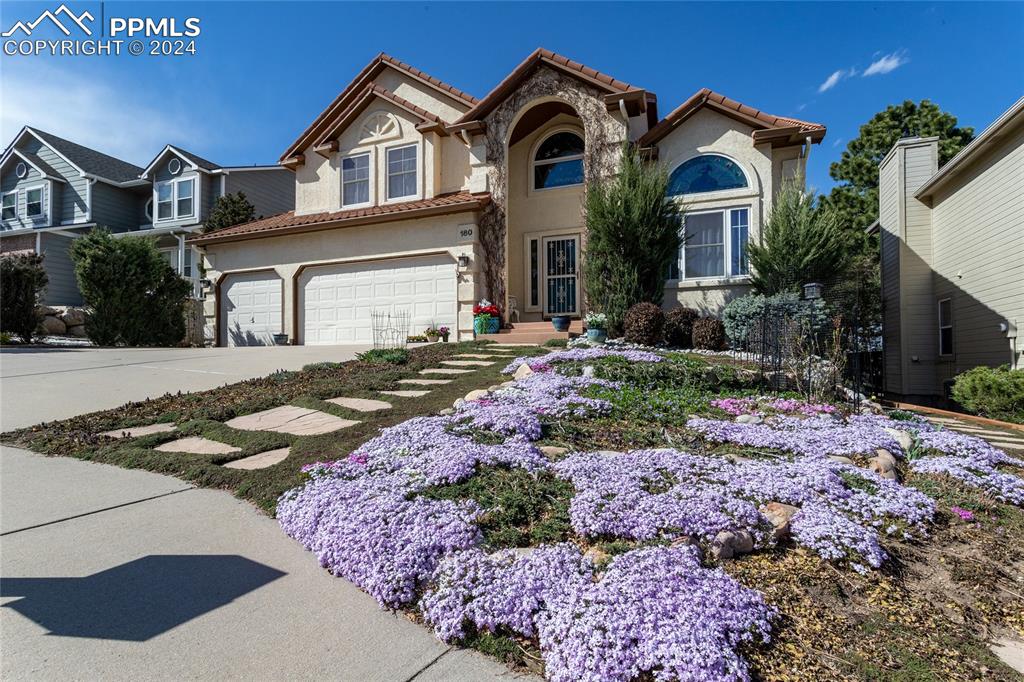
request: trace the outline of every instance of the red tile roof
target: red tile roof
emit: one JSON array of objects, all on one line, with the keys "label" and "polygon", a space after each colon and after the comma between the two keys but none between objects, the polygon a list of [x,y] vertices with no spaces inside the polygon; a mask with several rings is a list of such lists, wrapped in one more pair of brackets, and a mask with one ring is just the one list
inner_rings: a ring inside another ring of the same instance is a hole
[{"label": "red tile roof", "polygon": [[543,63],[588,82],[607,92],[625,92],[643,90],[546,49],[538,48],[522,62],[505,78],[471,109],[454,124],[459,125],[478,120],[485,116],[502,102],[520,83],[528,77],[535,67]]},{"label": "red tile roof", "polygon": [[750,107],[704,87],[684,102],[638,140],[643,147],[655,144],[681,123],[701,108],[707,106],[723,114],[746,123],[759,130],[775,129],[780,131],[793,128],[797,133],[810,135],[813,141],[818,142],[824,137],[826,129],[823,125],[787,117],[778,116]]},{"label": "red tile roof", "polygon": [[375,83],[371,82],[349,106],[335,118],[331,124],[319,138],[315,138],[317,145],[321,145],[335,137],[365,108],[371,98],[375,97],[380,98],[391,103],[421,119],[421,123],[434,124],[443,128],[444,121],[434,114],[410,102]]},{"label": "red tile roof", "polygon": [[298,215],[291,211],[243,224],[229,227],[193,237],[187,241],[199,245],[222,242],[237,241],[295,233],[347,227],[356,225],[373,224],[482,209],[489,201],[491,196],[487,193],[475,194],[463,191],[442,195],[428,199],[354,209]]}]

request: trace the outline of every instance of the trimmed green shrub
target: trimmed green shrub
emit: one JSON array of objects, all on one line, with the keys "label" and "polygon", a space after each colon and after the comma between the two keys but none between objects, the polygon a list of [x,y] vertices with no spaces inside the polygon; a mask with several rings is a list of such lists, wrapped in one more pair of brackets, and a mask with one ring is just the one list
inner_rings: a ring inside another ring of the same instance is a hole
[{"label": "trimmed green shrub", "polygon": [[633,306],[626,312],[623,323],[625,341],[632,343],[650,346],[656,345],[661,342],[663,336],[664,314],[660,306],[644,301]]},{"label": "trimmed green shrub", "polygon": [[952,391],[953,398],[968,411],[989,418],[1024,424],[1024,369],[1011,370],[1008,365],[996,368],[977,367],[957,376]]},{"label": "trimmed green shrub", "polygon": [[568,344],[568,340],[563,338],[555,338],[546,340],[543,344],[544,347],[555,348],[565,348]]},{"label": "trimmed green shrub", "polygon": [[642,302],[662,303],[668,266],[678,255],[681,228],[681,208],[674,199],[667,195],[668,175],[665,169],[642,158],[635,148],[624,146],[622,163],[617,173],[588,182],[584,208],[587,233],[584,273],[589,308],[607,313],[609,336],[616,337],[622,332],[626,312],[633,305]]},{"label": "trimmed green shrub", "polygon": [[30,343],[41,320],[35,307],[40,304],[42,295],[48,282],[48,278],[43,267],[43,257],[37,253],[12,255],[0,257],[0,323],[2,330],[18,336],[25,343]]},{"label": "trimmed green shrub", "polygon": [[719,320],[714,318],[702,318],[693,323],[692,335],[693,345],[695,348],[715,351],[724,349],[725,343],[725,331],[723,323]]},{"label": "trimmed green shrub", "polygon": [[357,354],[357,358],[361,361],[373,364],[394,364],[399,365],[408,363],[409,357],[409,350],[402,348],[393,348],[385,349],[374,349],[361,353]]},{"label": "trimmed green shrub", "polygon": [[680,348],[692,348],[692,330],[694,322],[700,317],[696,309],[682,307],[673,309],[665,313],[664,334],[666,343],[670,346]]},{"label": "trimmed green shrub", "polygon": [[814,302],[801,299],[798,294],[787,292],[769,296],[753,293],[730,301],[723,310],[722,319],[726,335],[732,348],[743,349],[748,347],[751,331],[760,324],[766,312],[778,318],[789,318],[811,323],[814,329],[819,331],[823,329],[828,321],[824,303],[820,300]]},{"label": "trimmed green shrub", "polygon": [[113,237],[106,229],[97,229],[73,242],[70,252],[75,268],[75,274],[87,311],[86,334],[97,345],[158,346],[176,346],[183,341],[185,334],[184,306],[191,293],[191,283],[177,275],[157,249],[155,238],[142,236]]}]

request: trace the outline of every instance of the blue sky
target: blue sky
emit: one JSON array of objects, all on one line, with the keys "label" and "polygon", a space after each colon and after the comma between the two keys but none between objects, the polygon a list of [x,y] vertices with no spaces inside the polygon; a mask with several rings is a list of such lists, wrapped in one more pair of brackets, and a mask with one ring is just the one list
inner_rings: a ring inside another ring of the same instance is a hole
[{"label": "blue sky", "polygon": [[[662,116],[698,89],[706,86],[759,109],[827,124],[829,134],[811,154],[809,183],[824,191],[833,185],[827,170],[863,122],[890,103],[930,98],[979,131],[1024,93],[1024,3],[505,3],[105,2],[105,16],[200,17],[202,29],[195,56],[0,57],[0,127],[5,145],[23,124],[31,124],[143,165],[166,143],[177,144],[224,165],[273,162],[314,117],[377,52],[384,51],[473,94],[481,97],[538,45],[657,93]],[[2,30],[60,3],[5,2],[0,10]],[[100,3],[68,1],[70,9],[100,15]]]}]

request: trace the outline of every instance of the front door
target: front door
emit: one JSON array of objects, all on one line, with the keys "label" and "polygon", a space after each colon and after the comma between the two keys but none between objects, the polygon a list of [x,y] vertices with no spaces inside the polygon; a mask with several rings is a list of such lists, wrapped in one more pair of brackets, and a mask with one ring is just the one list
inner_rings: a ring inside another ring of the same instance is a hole
[{"label": "front door", "polygon": [[566,315],[576,317],[579,313],[579,267],[580,235],[575,235],[544,237],[542,243],[544,282],[544,301],[543,308],[545,317]]}]

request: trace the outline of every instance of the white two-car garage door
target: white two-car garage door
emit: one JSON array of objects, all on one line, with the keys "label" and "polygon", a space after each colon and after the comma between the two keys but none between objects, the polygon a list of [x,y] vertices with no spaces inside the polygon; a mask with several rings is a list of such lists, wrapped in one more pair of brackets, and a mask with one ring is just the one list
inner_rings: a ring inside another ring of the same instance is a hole
[{"label": "white two-car garage door", "polygon": [[302,343],[309,345],[373,343],[371,312],[407,313],[411,321],[406,334],[420,334],[431,324],[456,330],[457,312],[457,280],[455,264],[449,256],[429,256],[369,262],[307,267],[300,276],[298,283],[300,295],[300,326],[303,331]]},{"label": "white two-car garage door", "polygon": [[273,272],[256,272],[225,275],[225,279],[220,288],[221,322],[221,344],[229,346],[273,345],[272,335],[282,331],[282,279]]}]

